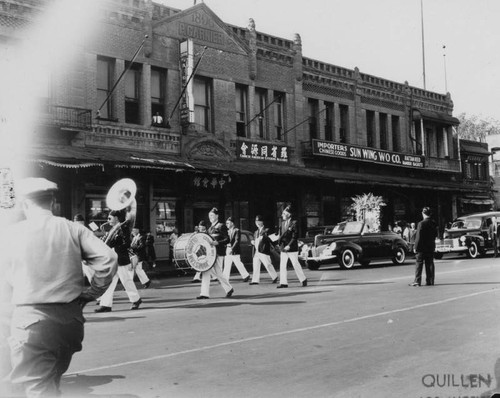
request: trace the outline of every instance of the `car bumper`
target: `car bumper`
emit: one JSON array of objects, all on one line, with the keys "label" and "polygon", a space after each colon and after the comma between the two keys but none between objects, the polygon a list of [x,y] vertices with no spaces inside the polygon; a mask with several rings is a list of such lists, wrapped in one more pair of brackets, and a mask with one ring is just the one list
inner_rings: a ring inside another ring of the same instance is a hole
[{"label": "car bumper", "polygon": [[467,246],[455,247],[448,245],[437,245],[435,251],[439,253],[460,253],[468,251],[468,247]]},{"label": "car bumper", "polygon": [[335,253],[331,255],[326,256],[308,257],[306,261],[313,261],[319,263],[330,263],[336,261],[338,257]]}]

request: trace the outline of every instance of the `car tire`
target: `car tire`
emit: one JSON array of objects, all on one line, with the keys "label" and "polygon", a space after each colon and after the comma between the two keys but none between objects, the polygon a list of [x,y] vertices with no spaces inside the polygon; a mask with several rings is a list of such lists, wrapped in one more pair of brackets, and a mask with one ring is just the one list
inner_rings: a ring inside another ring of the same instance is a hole
[{"label": "car tire", "polygon": [[392,260],[393,264],[398,265],[403,265],[406,259],[406,252],[404,248],[400,247],[397,247],[395,251]]},{"label": "car tire", "polygon": [[442,259],[443,257],[443,253],[439,252],[435,252],[434,254],[434,258],[438,260]]},{"label": "car tire", "polygon": [[473,259],[477,258],[479,255],[479,251],[476,243],[475,242],[471,242],[471,244],[468,249],[467,253],[467,257]]},{"label": "car tire", "polygon": [[350,249],[346,249],[341,252],[339,259],[339,264],[342,269],[352,269],[356,260],[356,258],[354,252]]}]

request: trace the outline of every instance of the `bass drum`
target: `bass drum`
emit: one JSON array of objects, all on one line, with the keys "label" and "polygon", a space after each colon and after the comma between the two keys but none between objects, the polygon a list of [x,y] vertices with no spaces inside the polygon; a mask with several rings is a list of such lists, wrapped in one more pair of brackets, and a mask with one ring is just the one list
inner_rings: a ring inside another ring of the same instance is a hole
[{"label": "bass drum", "polygon": [[173,249],[173,258],[176,264],[180,269],[189,266],[195,270],[201,272],[209,270],[215,264],[216,258],[216,248],[210,244],[213,240],[207,233],[190,233],[188,234],[183,234],[175,241]]}]

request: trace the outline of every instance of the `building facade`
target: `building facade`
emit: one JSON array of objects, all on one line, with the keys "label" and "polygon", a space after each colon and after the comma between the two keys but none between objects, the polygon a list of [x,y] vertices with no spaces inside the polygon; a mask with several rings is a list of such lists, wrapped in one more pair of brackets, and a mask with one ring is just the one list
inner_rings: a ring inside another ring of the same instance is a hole
[{"label": "building facade", "polygon": [[[63,47],[53,56],[65,61],[45,76],[46,88],[38,97],[32,136],[22,156],[29,174],[46,177],[59,183],[58,214],[70,218],[77,212],[100,225],[106,220],[106,194],[115,181],[127,177],[137,182],[137,223],[155,235],[159,257],[168,258],[168,236],[175,227],[182,233],[190,232],[214,205],[224,210],[225,217],[232,215],[243,229],[254,229],[253,218],[260,213],[272,229],[277,223],[284,202],[293,204],[302,234],[311,226],[336,223],[352,217],[352,197],[369,192],[383,197],[382,228],[397,222],[418,221],[422,206],[432,206],[441,228],[460,213],[462,196],[484,195],[489,187],[464,181],[458,140],[454,128],[457,124],[450,95],[435,93],[364,73],[304,57],[299,34],[289,40],[258,31],[252,19],[245,28],[226,24],[203,2],[183,11],[146,0],[103,0],[90,28],[80,35],[68,53]],[[28,28],[40,22],[57,2],[45,0],[17,1],[1,1],[0,42],[4,53],[26,41]]]}]

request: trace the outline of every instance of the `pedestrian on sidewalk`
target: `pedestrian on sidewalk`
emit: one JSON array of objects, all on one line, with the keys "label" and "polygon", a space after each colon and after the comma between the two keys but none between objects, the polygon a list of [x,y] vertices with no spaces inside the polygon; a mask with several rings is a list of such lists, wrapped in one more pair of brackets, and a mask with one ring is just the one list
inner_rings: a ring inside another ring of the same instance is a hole
[{"label": "pedestrian on sidewalk", "polygon": [[422,211],[423,220],[418,223],[415,238],[414,250],[416,254],[416,265],[414,282],[408,285],[414,287],[421,286],[422,274],[424,264],[425,262],[426,281],[426,285],[430,286],[434,285],[435,275],[434,257],[435,247],[435,242],[437,235],[437,224],[431,217],[432,213],[430,207],[424,207]]}]

